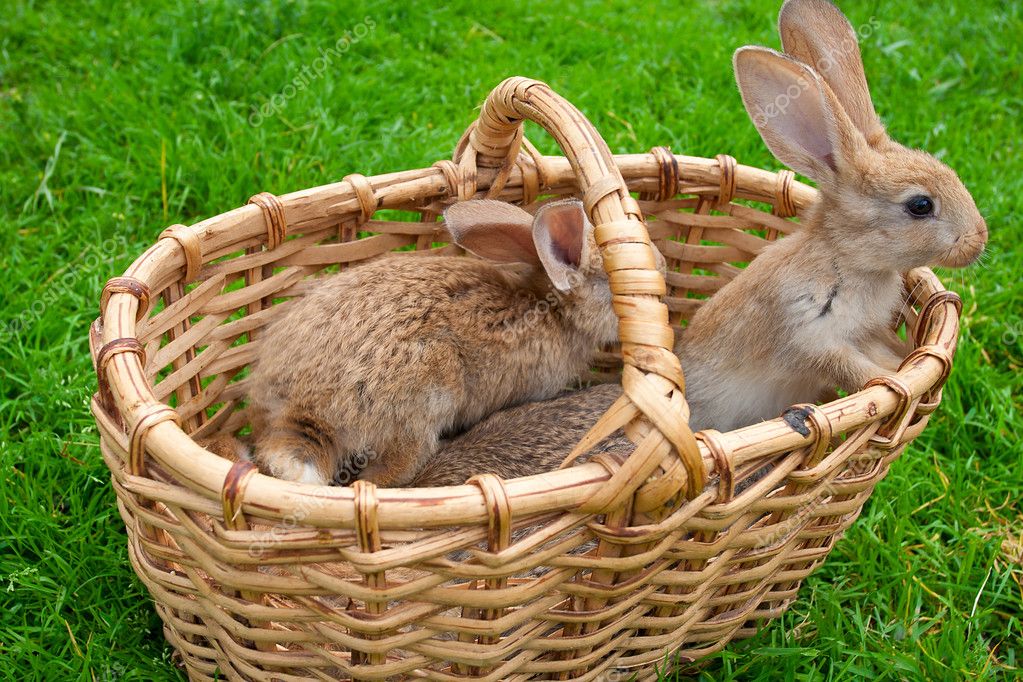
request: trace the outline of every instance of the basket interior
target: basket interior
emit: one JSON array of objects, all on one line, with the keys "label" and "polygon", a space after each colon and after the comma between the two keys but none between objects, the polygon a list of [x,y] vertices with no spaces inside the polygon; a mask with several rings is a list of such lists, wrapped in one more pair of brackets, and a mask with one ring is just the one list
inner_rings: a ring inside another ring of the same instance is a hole
[{"label": "basket interior", "polygon": [[[447,243],[448,235],[439,216],[449,202],[439,197],[421,207],[406,206],[378,210],[369,221],[317,226],[293,234],[272,252],[257,244],[222,255],[202,268],[198,282],[174,282],[160,294],[149,318],[140,327],[139,338],[146,347],[146,372],[157,398],[176,408],[188,433],[200,439],[222,432],[246,432],[246,376],[261,341],[261,331],[284,311],[289,301],[304,295],[317,279],[396,251],[413,257],[464,254],[459,247]],[[719,207],[715,193],[681,195],[666,201],[640,198],[639,204],[647,215],[649,234],[668,264],[666,305],[677,334],[705,299],[733,278],[767,244],[798,225],[773,214],[770,205],[738,199]],[[616,347],[597,349],[590,370],[579,377],[578,385],[617,380],[622,364]],[[573,195],[547,194],[524,208],[533,212],[541,203]],[[191,312],[185,321],[168,324],[180,316],[182,304]]]}]

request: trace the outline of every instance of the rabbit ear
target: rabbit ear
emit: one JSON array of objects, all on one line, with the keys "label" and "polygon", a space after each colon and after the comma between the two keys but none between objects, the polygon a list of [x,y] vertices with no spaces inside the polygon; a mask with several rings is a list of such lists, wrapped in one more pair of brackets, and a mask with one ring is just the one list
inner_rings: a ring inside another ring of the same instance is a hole
[{"label": "rabbit ear", "polygon": [[860,136],[828,88],[808,66],[768,48],[747,46],[735,51],[734,62],[736,79],[745,107],[764,141],[775,157],[793,169],[819,182],[834,181],[846,156],[844,150]]},{"label": "rabbit ear", "polygon": [[579,268],[584,256],[584,248],[590,223],[586,218],[582,202],[571,199],[547,204],[537,212],[533,226],[533,238],[538,256],[554,287],[563,293],[569,291],[579,278]]},{"label": "rabbit ear", "polygon": [[873,144],[887,137],[874,108],[865,75],[856,32],[847,18],[836,6],[827,0],[786,0],[779,13],[779,31],[785,53],[813,68],[829,85],[850,119],[869,143]]},{"label": "rabbit ear", "polygon": [[500,263],[525,263],[535,266],[541,265],[532,236],[533,215],[518,207],[498,200],[469,200],[451,205],[444,213],[445,224],[455,244],[483,258]]}]

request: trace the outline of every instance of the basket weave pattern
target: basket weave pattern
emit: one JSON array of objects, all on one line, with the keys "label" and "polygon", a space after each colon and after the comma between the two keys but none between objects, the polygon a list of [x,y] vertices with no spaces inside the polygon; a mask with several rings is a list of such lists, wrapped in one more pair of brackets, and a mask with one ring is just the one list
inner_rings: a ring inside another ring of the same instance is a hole
[{"label": "basket weave pattern", "polygon": [[[960,303],[927,269],[909,273],[905,323],[917,346],[897,375],[875,379],[859,393],[730,433],[690,433],[672,332],[769,242],[799,227],[792,219],[816,197],[788,171],[773,173],[743,166],[727,155],[708,160],[671,154],[667,149],[613,157],[582,115],[537,81],[510,79],[494,90],[449,162],[370,178],[352,174],[338,183],[284,195],[258,194],[247,205],[189,227],[174,225],[124,273],[108,283],[90,339],[101,385],[92,406],[129,541],[129,555],[192,679],[438,679],[605,679],[609,670],[626,667],[648,680],[668,653],[689,661],[715,651],[787,609],[804,578],[823,560],[907,443],[919,434],[938,405],[955,350]],[[278,481],[204,451],[195,440],[246,427],[246,370],[256,355],[263,330],[320,275],[405,248],[411,258],[456,253],[437,217],[448,203],[482,194],[530,207],[541,197],[580,196],[597,229],[621,323],[621,351],[601,351],[586,379],[620,377],[626,394],[597,424],[592,439],[624,427],[637,449],[625,460],[606,457],[544,475],[506,481],[485,474],[462,486],[433,489],[377,489],[371,484],[325,488]],[[543,157],[521,136],[523,118],[533,118],[555,136],[567,157]],[[670,265],[666,283],[654,266],[648,243],[656,243]],[[373,218],[383,209],[411,210],[420,220]]]}]

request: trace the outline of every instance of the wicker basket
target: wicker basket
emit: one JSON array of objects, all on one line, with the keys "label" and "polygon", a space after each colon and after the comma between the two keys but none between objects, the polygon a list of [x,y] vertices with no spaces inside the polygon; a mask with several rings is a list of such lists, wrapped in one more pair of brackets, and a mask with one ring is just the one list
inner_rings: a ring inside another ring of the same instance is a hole
[{"label": "wicker basket", "polygon": [[[728,433],[688,431],[681,372],[671,348],[676,327],[771,240],[798,227],[791,219],[817,195],[786,171],[772,173],[739,165],[725,154],[713,160],[673,155],[665,149],[614,157],[584,117],[542,83],[513,77],[493,91],[449,162],[370,178],[352,174],[341,182],[278,197],[259,193],[247,205],[188,227],[175,225],[103,291],[101,317],[92,328],[92,349],[101,384],[92,406],[128,536],[130,557],[192,679],[436,679],[617,679],[619,669],[653,680],[658,663],[703,657],[786,610],[804,578],[821,563],[905,445],[919,434],[939,402],[957,342],[959,302],[928,269],[909,273],[905,322],[917,345],[896,376],[874,379],[862,391],[822,406],[803,406],[778,419]],[[326,488],[279,481],[206,452],[193,440],[245,428],[246,373],[265,326],[309,287],[310,276],[407,247],[422,255],[453,253],[437,217],[447,202],[481,194],[530,206],[542,195],[580,195],[598,232],[620,319],[621,352],[600,352],[590,378],[621,375],[625,396],[596,425],[592,438],[624,426],[637,448],[624,460],[605,458],[539,476],[504,481],[486,474],[463,486],[433,489],[377,489],[371,484]],[[541,156],[521,135],[525,118],[538,122],[557,139],[567,158]],[[421,221],[372,219],[381,208],[415,211]],[[652,264],[651,238],[669,261],[667,284]]]}]

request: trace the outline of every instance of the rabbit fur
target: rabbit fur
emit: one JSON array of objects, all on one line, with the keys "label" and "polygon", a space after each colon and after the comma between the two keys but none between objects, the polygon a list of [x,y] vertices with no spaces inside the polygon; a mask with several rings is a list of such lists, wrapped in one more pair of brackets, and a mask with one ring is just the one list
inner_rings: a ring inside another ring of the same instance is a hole
[{"label": "rabbit fur", "polygon": [[498,201],[478,200],[453,204],[444,215],[454,241],[483,259],[456,257],[412,258],[395,254],[324,279],[267,330],[251,378],[254,461],[266,472],[282,479],[322,484],[353,477],[365,463],[361,476],[380,485],[400,485],[409,482],[437,448],[443,435],[467,428],[499,408],[556,395],[584,370],[597,347],[617,339],[617,320],[610,304],[610,291],[592,229],[578,200],[547,203],[533,217],[520,208]]}]

